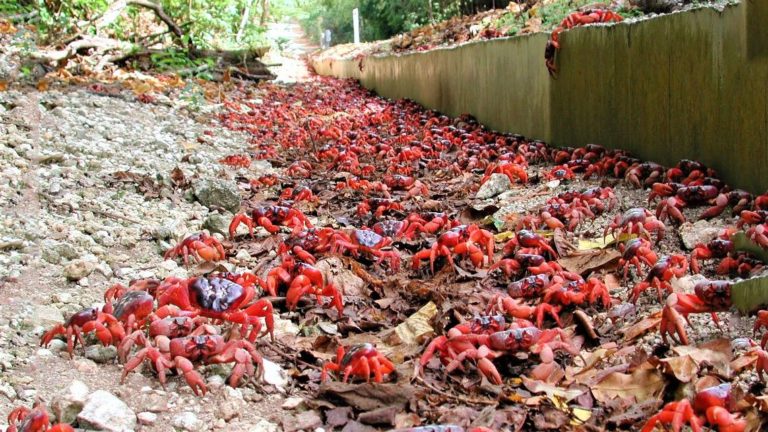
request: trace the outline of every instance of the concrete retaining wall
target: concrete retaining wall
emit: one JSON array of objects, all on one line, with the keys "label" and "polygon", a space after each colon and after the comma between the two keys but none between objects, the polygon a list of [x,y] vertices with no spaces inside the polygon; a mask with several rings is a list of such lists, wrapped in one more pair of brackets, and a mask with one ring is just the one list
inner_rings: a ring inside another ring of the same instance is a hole
[{"label": "concrete retaining wall", "polygon": [[469,113],[488,126],[501,131],[519,133],[560,146],[579,146],[590,143],[629,150],[642,158],[670,165],[683,158],[697,159],[717,169],[729,183],[760,193],[768,189],[768,25],[768,1],[747,0],[722,11],[702,9],[668,15],[636,23],[574,29],[561,34],[561,48],[557,61],[559,72],[557,79],[550,79],[544,66],[543,54],[547,36],[542,34],[466,44],[458,47],[408,55],[364,58],[362,73],[356,60],[315,60],[314,65],[319,74],[359,79],[363,85],[388,98],[408,98],[450,115]]}]

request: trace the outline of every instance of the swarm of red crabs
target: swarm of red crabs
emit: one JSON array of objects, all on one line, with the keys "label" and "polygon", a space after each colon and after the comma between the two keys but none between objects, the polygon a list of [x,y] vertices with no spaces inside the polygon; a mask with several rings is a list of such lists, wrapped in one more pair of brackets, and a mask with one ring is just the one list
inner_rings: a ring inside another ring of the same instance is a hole
[{"label": "swarm of red crabs", "polygon": [[[350,383],[408,381],[398,363],[412,360],[416,385],[436,380],[447,387],[461,380],[511,387],[519,374],[557,386],[564,370],[582,361],[581,354],[596,347],[599,339],[621,341],[614,330],[599,335],[589,319],[624,319],[629,308],[659,316],[652,329],[670,346],[700,341],[689,333],[692,314],[709,314],[718,326],[718,313],[730,312],[733,277],[748,278],[762,271],[764,265],[757,257],[735,250],[730,237],[739,229],[757,244],[768,247],[768,198],[728,187],[711,168],[687,159],[669,168],[593,144],[578,148],[554,148],[521,136],[491,132],[468,117],[452,118],[424,110],[408,101],[387,102],[340,81],[319,79],[312,84],[297,85],[290,91],[269,85],[263,89],[273,103],[227,102],[219,121],[225,127],[251,133],[254,145],[246,152],[221,159],[224,167],[237,168],[244,191],[243,209],[232,218],[225,237],[204,232],[188,234],[163,255],[191,267],[202,262],[238,263],[238,250],[269,244],[261,263],[237,273],[211,273],[194,277],[136,281],[127,287],[115,286],[106,291],[104,306],[80,311],[43,335],[43,346],[56,337],[65,337],[70,357],[89,342],[117,346],[125,381],[143,365],[164,387],[175,371],[198,395],[208,391],[202,365],[232,364],[228,383],[235,387],[260,378],[265,359],[279,360],[270,345],[275,338],[275,314],[304,323],[305,316],[322,316],[357,334],[354,343],[335,339],[311,380],[316,383],[333,379]],[[411,313],[428,301],[466,303],[443,319],[417,355],[404,358],[358,326],[363,312],[380,320],[374,327],[393,328],[407,318],[406,311],[387,311],[382,291],[413,301]],[[724,386],[675,401],[645,416],[648,432],[658,425],[701,427],[707,425],[730,431],[744,430],[743,406],[727,403]],[[464,210],[474,193],[495,175],[505,175],[519,195],[553,182],[560,184],[546,196],[499,223]],[[676,247],[676,226],[694,218],[721,221],[724,230],[685,252]],[[334,257],[376,287],[368,297],[347,295],[349,287],[331,277],[324,262]],[[612,261],[576,271],[567,259],[577,255],[579,240],[599,241],[616,256]],[[759,334],[768,324],[768,312],[762,311],[753,323],[759,342],[752,342],[744,353],[760,379],[768,370],[767,337]],[[387,286],[394,280],[416,281],[408,289],[439,280],[440,289],[425,295]],[[253,159],[270,159],[275,171],[241,177]],[[704,275],[689,291],[680,290],[677,281],[693,274]],[[585,23],[573,17],[569,26]],[[421,411],[427,421],[440,421]]]}]

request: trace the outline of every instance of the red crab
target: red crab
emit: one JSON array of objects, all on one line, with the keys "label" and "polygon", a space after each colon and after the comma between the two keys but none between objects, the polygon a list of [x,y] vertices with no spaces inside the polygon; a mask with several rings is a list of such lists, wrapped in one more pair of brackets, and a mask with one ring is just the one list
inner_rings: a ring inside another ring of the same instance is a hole
[{"label": "red crab", "polygon": [[562,271],[562,267],[555,261],[548,261],[543,256],[535,254],[528,254],[517,252],[514,258],[504,258],[487,269],[489,273],[496,269],[501,269],[508,278],[518,274],[523,270],[528,272],[533,275],[548,274],[552,275],[557,272]]},{"label": "red crab", "polygon": [[717,187],[708,185],[700,185],[696,186],[684,186],[676,189],[675,196],[662,200],[657,207],[656,214],[657,218],[662,221],[669,217],[676,220],[681,223],[685,222],[685,218],[680,209],[688,205],[693,204],[705,203],[718,196],[720,191]]},{"label": "red crab", "polygon": [[277,252],[280,255],[284,255],[289,252],[300,260],[309,264],[313,264],[317,261],[313,254],[330,250],[330,243],[336,232],[333,228],[321,228],[323,229],[309,228],[289,237],[279,245]]},{"label": "red crab", "polygon": [[[154,340],[159,336],[163,336],[171,339],[188,336],[192,336],[206,334],[218,334],[218,330],[214,327],[208,324],[208,319],[204,317],[199,317],[179,316],[186,312],[174,306],[168,305],[167,308],[172,309],[169,316],[155,319],[150,322],[148,329],[148,334],[149,338]],[[137,330],[125,337],[118,347],[118,357],[122,363],[126,362],[127,358],[135,344],[146,345],[147,341],[145,330]]]},{"label": "red crab", "polygon": [[511,162],[506,162],[508,163],[494,164],[489,165],[485,172],[484,176],[481,180],[480,185],[484,184],[490,177],[493,173],[500,173],[506,175],[509,179],[511,183],[515,183],[519,181],[522,183],[528,183],[528,176],[524,166]]},{"label": "red crab", "polygon": [[263,227],[272,234],[278,233],[279,229],[278,225],[286,226],[293,229],[292,235],[297,235],[302,229],[313,227],[308,218],[300,211],[293,208],[281,206],[269,206],[265,207],[258,207],[252,211],[252,217],[249,217],[245,214],[239,214],[234,217],[229,226],[229,233],[231,238],[235,237],[236,231],[241,222],[248,227],[250,235],[254,236],[253,229],[254,225]]},{"label": "red crab", "polygon": [[87,308],[74,314],[63,324],[58,324],[42,336],[40,346],[47,346],[56,335],[66,335],[68,353],[72,359],[74,349],[78,342],[85,348],[85,344],[82,334],[93,331],[101,343],[106,346],[112,344],[116,345],[122,341],[126,333],[126,329],[132,330],[142,324],[145,318],[152,313],[154,305],[154,298],[145,291],[131,290],[121,295],[114,304],[108,302],[101,311],[96,308]]},{"label": "red crab", "polygon": [[542,363],[534,369],[533,375],[540,378],[548,376],[555,366],[554,355],[554,350],[565,350],[573,354],[578,354],[578,349],[571,342],[569,337],[560,329],[542,330],[536,327],[524,327],[487,334],[464,334],[453,336],[440,336],[434,339],[428,346],[416,366],[415,376],[419,374],[437,351],[448,373],[458,368],[462,368],[463,361],[467,359],[475,360],[480,371],[493,383],[498,385],[504,383],[492,360],[507,354],[526,351],[539,355]]},{"label": "red crab", "polygon": [[286,172],[289,176],[294,177],[308,178],[311,177],[312,170],[312,166],[309,162],[301,160],[303,161],[296,161],[288,167]]},{"label": "red crab", "polygon": [[663,178],[665,174],[665,168],[657,163],[651,162],[638,162],[627,169],[625,176],[625,180],[636,187],[641,188],[644,186],[650,186]]},{"label": "red crab", "polygon": [[32,409],[25,407],[18,407],[13,409],[9,414],[7,418],[8,424],[7,432],[74,432],[74,430],[70,425],[61,423],[51,425],[48,413],[45,406],[42,402],[39,401],[34,404]]},{"label": "red crab", "polygon": [[381,218],[386,211],[402,211],[403,209],[402,205],[395,200],[383,198],[368,198],[360,203],[357,208],[357,214],[362,217],[373,212],[374,218]]},{"label": "red crab", "polygon": [[183,259],[184,264],[188,265],[189,256],[191,255],[198,260],[212,262],[224,259],[226,255],[220,242],[215,238],[203,232],[200,232],[189,236],[167,251],[164,256],[164,259],[170,259],[181,255]]},{"label": "red crab", "polygon": [[234,154],[236,155],[230,155],[223,158],[219,160],[219,162],[226,165],[238,167],[247,168],[251,165],[251,158],[247,155],[240,155]]},{"label": "red crab", "polygon": [[683,293],[673,293],[667,299],[666,304],[662,311],[662,319],[660,325],[660,332],[663,342],[667,343],[667,334],[676,342],[675,334],[679,337],[679,342],[686,345],[689,343],[685,329],[685,324],[688,320],[688,315],[692,313],[711,313],[714,322],[719,325],[719,321],[715,312],[726,311],[731,308],[731,283],[727,281],[702,281],[695,285],[693,294]]},{"label": "red crab", "polygon": [[560,180],[562,181],[567,180],[571,180],[576,176],[572,170],[567,164],[563,164],[555,167],[545,174],[545,178],[548,180]]},{"label": "red crab", "polygon": [[490,300],[486,309],[486,314],[499,313],[505,313],[514,318],[527,320],[535,318],[537,327],[542,327],[546,313],[551,316],[558,326],[562,326],[558,314],[560,310],[558,306],[554,306],[547,303],[542,303],[536,306],[530,306],[523,303],[517,299],[499,294],[495,294]]},{"label": "red crab", "polygon": [[540,297],[544,292],[553,282],[547,274],[536,274],[518,280],[509,284],[507,288],[509,295],[514,298],[521,298],[530,299]]},{"label": "red crab", "polygon": [[[753,330],[755,334],[763,327],[768,327],[768,310],[759,310],[757,316],[757,318],[754,324]],[[768,333],[765,333],[762,338],[760,346],[764,349],[768,344]]]},{"label": "red crab", "polygon": [[736,215],[747,209],[753,203],[754,199],[753,195],[745,190],[737,189],[726,193],[722,193],[715,198],[714,205],[705,211],[700,217],[702,219],[708,219],[719,216],[724,211],[727,206],[732,206],[732,214]]},{"label": "red crab", "polygon": [[459,225],[459,222],[450,218],[446,213],[440,212],[424,212],[420,213],[412,213],[406,218],[407,228],[404,233],[404,236],[409,239],[413,239],[416,234],[423,232],[434,234],[443,229],[449,229]]},{"label": "red crab", "polygon": [[397,175],[385,175],[383,179],[384,184],[393,190],[406,190],[407,192],[406,197],[409,198],[414,196],[421,195],[425,197],[429,197],[429,189],[425,184],[411,176]]},{"label": "red crab", "polygon": [[707,424],[721,432],[743,432],[746,428],[746,421],[730,412],[735,402],[731,400],[731,384],[726,383],[711,387],[696,393],[693,404],[687,399],[669,403],[657,414],[650,418],[640,432],[653,432],[658,424],[670,424],[674,432],[679,432],[685,423],[689,424],[693,432],[701,432],[703,424]]},{"label": "red crab", "polygon": [[657,243],[663,239],[666,228],[662,222],[652,215],[650,211],[644,208],[631,208],[624,213],[616,216],[611,224],[605,228],[604,237],[610,232],[616,237],[621,234],[635,234],[650,239],[650,231],[656,231],[657,235]]},{"label": "red crab", "polygon": [[298,263],[290,256],[284,255],[282,265],[269,271],[265,285],[265,289],[273,296],[277,296],[277,291],[280,285],[287,285],[286,303],[289,310],[295,309],[300,298],[307,294],[315,294],[319,304],[324,296],[331,296],[331,305],[336,308],[340,317],[343,312],[343,300],[342,295],[334,285],[325,283],[322,272],[310,264]]},{"label": "red crab", "polygon": [[203,378],[194,368],[194,362],[200,362],[204,364],[236,363],[229,378],[229,385],[233,387],[238,386],[243,376],[251,377],[256,375],[255,365],[259,367],[259,373],[263,373],[263,359],[251,342],[244,340],[235,340],[225,341],[224,337],[219,335],[198,335],[170,339],[164,336],[157,336],[157,346],[147,345],[126,362],[121,379],[122,384],[128,373],[137,367],[146,360],[150,361],[158,375],[161,385],[165,388],[166,379],[165,374],[168,369],[175,368],[181,372],[188,384],[196,395],[204,395],[207,391]]},{"label": "red crab", "polygon": [[[430,249],[421,250],[414,255],[412,259],[412,266],[414,270],[419,269],[422,260],[429,258],[430,262],[430,269],[434,274],[434,262],[438,256],[443,256],[447,258],[451,266],[455,268],[452,255],[453,253],[464,254],[468,254],[472,262],[475,267],[482,267],[485,255],[488,257],[489,264],[493,262],[494,246],[494,237],[489,231],[481,229],[476,225],[471,225],[460,225],[449,230],[439,236]],[[481,250],[483,245],[486,250]]]},{"label": "red crab", "polygon": [[557,304],[565,306],[572,304],[578,305],[587,304],[596,304],[601,303],[606,310],[611,304],[611,298],[607,288],[601,280],[593,276],[586,281],[581,278],[574,280],[565,279],[559,276],[555,276],[553,283],[545,289],[545,293],[541,304]]},{"label": "red crab", "polygon": [[572,13],[565,17],[558,26],[552,32],[546,46],[545,53],[545,64],[550,75],[554,76],[557,71],[555,64],[555,52],[560,49],[559,34],[563,31],[578,26],[590,24],[613,22],[619,22],[623,20],[621,16],[609,10],[599,9],[588,9],[586,10]]},{"label": "red crab", "polygon": [[368,343],[353,345],[348,351],[342,346],[337,347],[336,362],[326,362],[323,366],[321,374],[321,381],[325,381],[328,376],[328,371],[335,371],[343,373],[342,381],[346,383],[350,377],[357,377],[369,382],[373,373],[375,383],[379,383],[383,382],[384,376],[392,373],[395,369],[394,364],[376,349],[375,345]]},{"label": "red crab", "polygon": [[288,201],[297,202],[304,201],[313,202],[317,201],[317,197],[313,193],[311,189],[305,186],[297,186],[294,188],[285,188],[279,197],[281,201]]},{"label": "red crab", "polygon": [[[734,246],[732,241],[723,237],[712,240],[705,244],[700,243],[696,245],[691,255],[691,268],[693,272],[700,273],[699,259],[703,259],[724,258],[734,251]],[[720,268],[717,274],[721,274]]]},{"label": "red crab", "polygon": [[656,264],[652,267],[644,281],[635,286],[630,297],[631,303],[636,303],[642,292],[651,287],[657,288],[660,303],[662,301],[662,290],[666,290],[671,294],[673,290],[669,281],[674,277],[680,278],[688,272],[688,260],[684,255],[676,254],[667,256],[662,256]]},{"label": "red crab", "polygon": [[241,285],[222,277],[211,276],[207,277],[195,277],[187,279],[168,278],[158,290],[157,300],[160,307],[171,303],[194,316],[200,316],[227,321],[241,325],[241,334],[246,335],[249,327],[248,340],[252,342],[256,340],[261,330],[260,318],[264,318],[269,333],[274,341],[274,321],[272,304],[266,299],[262,299],[250,304],[255,294],[253,286],[247,284]]},{"label": "red crab", "polygon": [[634,265],[637,273],[638,278],[642,276],[641,262],[650,267],[654,266],[658,260],[656,253],[651,250],[651,245],[649,241],[643,238],[635,238],[625,243],[621,243],[619,246],[622,252],[622,256],[619,262],[619,266],[623,268],[623,280],[627,279],[628,273],[630,266]]},{"label": "red crab", "polygon": [[389,268],[395,273],[399,270],[401,258],[396,250],[391,250],[385,251],[381,249],[388,246],[392,243],[391,237],[384,237],[371,230],[363,229],[354,229],[350,235],[338,230],[331,243],[331,252],[338,253],[349,251],[356,257],[361,253],[371,255],[377,258],[380,263],[384,261],[389,264]]},{"label": "red crab", "polygon": [[549,253],[550,257],[555,258],[558,256],[554,249],[549,245],[549,241],[541,235],[529,230],[519,230],[514,237],[504,245],[503,252],[505,256],[509,256],[514,255],[516,250],[525,253],[541,254],[545,252]]}]

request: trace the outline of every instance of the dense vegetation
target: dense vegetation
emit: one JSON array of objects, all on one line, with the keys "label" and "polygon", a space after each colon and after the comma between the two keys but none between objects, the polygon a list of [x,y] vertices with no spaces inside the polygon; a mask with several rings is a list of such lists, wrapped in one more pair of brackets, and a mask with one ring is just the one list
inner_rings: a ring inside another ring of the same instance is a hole
[{"label": "dense vegetation", "polygon": [[351,42],[353,37],[352,30],[351,11],[356,7],[360,9],[361,23],[361,40],[366,41],[385,39],[400,33],[409,31],[421,26],[438,22],[455,16],[471,14],[490,9],[506,7],[511,1],[505,0],[393,0],[297,0],[296,4],[302,12],[301,21],[310,36],[317,37],[323,29],[331,29],[333,36],[333,44]]}]

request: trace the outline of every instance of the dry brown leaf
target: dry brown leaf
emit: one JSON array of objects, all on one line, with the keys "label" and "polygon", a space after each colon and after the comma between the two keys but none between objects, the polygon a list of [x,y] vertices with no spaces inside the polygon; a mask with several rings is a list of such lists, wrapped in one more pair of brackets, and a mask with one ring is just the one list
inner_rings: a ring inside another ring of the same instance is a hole
[{"label": "dry brown leaf", "polygon": [[2,80],[0,80],[0,92],[8,91],[7,90],[9,86],[9,85],[8,81]]},{"label": "dry brown leaf", "polygon": [[596,400],[602,403],[606,403],[610,400],[618,397],[621,398],[634,397],[636,401],[643,401],[649,399],[659,397],[665,386],[665,381],[661,373],[647,363],[648,367],[638,368],[632,374],[628,374],[616,372],[608,375],[598,383],[592,387],[592,393]]},{"label": "dry brown leaf", "polygon": [[619,330],[624,334],[624,341],[630,341],[658,327],[661,321],[661,316],[660,311],[644,318],[638,322]]},{"label": "dry brown leaf", "polygon": [[665,373],[673,375],[679,382],[687,383],[697,376],[699,369],[699,364],[690,356],[686,355],[684,356],[672,357],[659,360],[659,363],[662,369]]},{"label": "dry brown leaf", "polygon": [[566,389],[549,384],[542,381],[530,379],[522,376],[523,383],[527,389],[533,393],[545,393],[549,399],[558,398],[567,402],[580,396],[585,391],[577,389]]},{"label": "dry brown leaf", "polygon": [[424,338],[428,337],[434,333],[434,330],[430,323],[432,319],[437,313],[437,307],[433,302],[429,302],[418,311],[412,315],[394,329],[394,332],[382,336],[389,344],[394,345],[404,344],[409,345],[420,344]]},{"label": "dry brown leaf", "polygon": [[621,253],[614,249],[599,249],[586,252],[582,252],[569,256],[559,258],[557,261],[563,268],[574,273],[583,274],[593,271],[609,264],[617,260],[621,257]]},{"label": "dry brown leaf", "polygon": [[677,346],[671,350],[680,356],[690,356],[700,367],[704,364],[710,365],[718,375],[725,376],[730,376],[730,363],[732,356],[730,342],[726,339],[718,339],[700,347],[684,346]]},{"label": "dry brown leaf", "polygon": [[730,363],[730,366],[734,373],[738,373],[745,369],[749,368],[753,366],[757,360],[756,356],[746,355],[739,356]]}]

